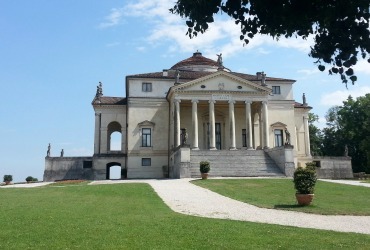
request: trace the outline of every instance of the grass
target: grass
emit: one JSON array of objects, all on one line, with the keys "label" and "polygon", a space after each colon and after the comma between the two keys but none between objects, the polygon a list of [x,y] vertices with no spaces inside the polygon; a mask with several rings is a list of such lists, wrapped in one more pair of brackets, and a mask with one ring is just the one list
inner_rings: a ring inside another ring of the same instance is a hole
[{"label": "grass", "polygon": [[183,215],[175,213],[166,206],[149,185],[145,184],[117,184],[113,185],[96,185],[66,186],[62,188],[49,187],[26,189],[0,189],[0,249],[274,249],[278,248],[289,249],[336,249],[340,248],[365,249],[370,245],[370,235],[336,232],[245,222],[203,218]]},{"label": "grass", "polygon": [[370,215],[370,188],[346,185],[318,181],[315,190],[315,197],[313,203],[309,206],[302,207],[296,203],[294,185],[291,179],[231,179],[225,180],[211,179],[206,181],[196,180],[193,183],[234,199],[261,207],[287,210],[291,210],[303,212],[330,215]]}]

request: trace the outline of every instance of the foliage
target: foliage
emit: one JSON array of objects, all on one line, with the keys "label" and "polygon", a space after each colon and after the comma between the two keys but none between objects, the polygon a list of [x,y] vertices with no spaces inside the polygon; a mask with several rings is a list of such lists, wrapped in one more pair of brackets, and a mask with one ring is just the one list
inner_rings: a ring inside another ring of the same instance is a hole
[{"label": "foliage", "polygon": [[339,156],[343,155],[345,144],[348,148],[348,154],[352,159],[353,172],[365,172],[370,173],[370,94],[365,94],[367,95],[359,97],[355,100],[350,96],[344,101],[342,106],[337,106],[330,108],[326,115],[327,123],[327,127],[323,129],[323,155]]},{"label": "foliage", "polygon": [[299,167],[295,170],[293,178],[294,185],[296,190],[298,194],[313,194],[314,192],[315,185],[317,180],[316,169],[316,164],[313,162],[308,162],[310,163],[306,163],[306,167],[305,168],[301,167]]},{"label": "foliage", "polygon": [[[370,235],[337,232],[248,222],[203,218],[175,213],[163,202],[148,184],[117,184],[115,185],[96,185],[76,186],[65,188],[57,188],[49,187],[30,189],[1,189],[1,196],[4,201],[0,206],[0,249],[245,249],[248,241],[248,248],[255,249],[270,249],[274,248],[289,249],[305,249],[308,245],[313,249],[367,249],[370,243]],[[32,223],[32,230],[25,230],[25,223]],[[300,239],[292,242],[293,238]],[[248,190],[239,190],[243,192]]]},{"label": "foliage", "polygon": [[253,178],[251,179],[211,179],[206,182],[199,180],[192,181],[193,184],[209,189],[222,195],[237,200],[260,207],[272,209],[287,210],[309,213],[331,215],[355,215],[370,216],[370,212],[369,208],[370,204],[370,188],[364,187],[325,182],[318,180],[315,187],[315,203],[309,206],[299,206],[296,201],[295,194],[291,192],[292,186],[291,180],[287,178],[280,178],[260,179]]},{"label": "foliage", "polygon": [[5,182],[9,181],[10,183],[13,179],[12,175],[4,175],[3,177],[3,181]]},{"label": "foliage", "polygon": [[200,172],[203,173],[208,173],[210,170],[210,163],[207,161],[201,161],[200,164]]},{"label": "foliage", "polygon": [[31,177],[33,176],[28,176],[28,178],[27,176],[25,180],[28,182],[34,181],[38,181],[37,178]]},{"label": "foliage", "polygon": [[322,155],[322,149],[323,145],[322,144],[323,138],[322,133],[320,129],[313,124],[319,120],[319,116],[312,113],[309,113],[308,124],[309,122],[309,130],[310,142],[310,146],[311,154],[315,156],[319,156]]},{"label": "foliage", "polygon": [[357,79],[354,73],[353,67],[361,57],[369,61],[370,49],[369,12],[370,0],[349,0],[345,1],[327,0],[324,5],[321,0],[301,1],[282,0],[278,1],[264,0],[245,0],[239,1],[229,0],[221,1],[177,0],[170,12],[185,18],[188,29],[187,34],[191,38],[205,32],[209,28],[209,24],[214,22],[214,16],[218,13],[224,13],[235,19],[235,23],[239,25],[241,30],[240,38],[246,45],[257,33],[268,35],[274,38],[285,37],[299,37],[306,39],[313,35],[315,43],[309,55],[317,60],[319,71],[325,71],[323,63],[331,65],[327,72],[331,74],[338,74],[346,85],[349,77],[353,84]]}]

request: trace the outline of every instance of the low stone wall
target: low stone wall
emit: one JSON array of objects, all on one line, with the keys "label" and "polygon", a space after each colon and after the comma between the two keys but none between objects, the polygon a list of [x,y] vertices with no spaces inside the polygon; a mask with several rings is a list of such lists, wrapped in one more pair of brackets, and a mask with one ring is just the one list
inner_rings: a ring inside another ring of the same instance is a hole
[{"label": "low stone wall", "polygon": [[293,146],[289,145],[285,145],[285,146],[266,149],[265,150],[265,151],[275,162],[279,167],[284,174],[288,177],[292,177],[294,173],[295,169],[294,159],[293,150]]},{"label": "low stone wall", "polygon": [[318,178],[329,179],[349,179],[353,178],[353,174],[351,162],[351,158],[349,157],[313,157],[313,161],[316,162],[317,166],[317,172]]},{"label": "low stone wall", "polygon": [[92,180],[93,178],[92,161],[92,157],[45,157],[45,168],[44,172],[43,181],[51,181],[71,179],[85,179]]}]

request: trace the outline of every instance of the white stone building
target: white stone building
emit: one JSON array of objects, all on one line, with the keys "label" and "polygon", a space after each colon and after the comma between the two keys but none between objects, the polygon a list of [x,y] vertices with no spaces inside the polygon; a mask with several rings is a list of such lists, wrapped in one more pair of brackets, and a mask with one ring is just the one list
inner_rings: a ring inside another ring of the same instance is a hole
[{"label": "white stone building", "polygon": [[[262,176],[291,175],[297,163],[303,163],[311,160],[308,124],[308,113],[311,108],[307,105],[304,95],[302,103],[296,102],[293,95],[294,80],[270,77],[261,72],[252,75],[234,72],[223,66],[221,54],[216,62],[205,57],[199,52],[195,52],[192,56],[175,64],[169,69],[158,72],[126,76],[126,97],[105,97],[102,92],[102,84],[98,86],[97,93],[92,103],[95,113],[94,156],[89,158],[63,157],[47,157],[44,178],[51,180],[80,178],[89,179],[109,179],[110,166],[121,166],[122,178],[132,178],[195,177],[199,175],[199,161],[206,160],[211,161],[211,175],[216,176]],[[118,131],[121,135],[121,150],[111,150],[111,134]]]}]

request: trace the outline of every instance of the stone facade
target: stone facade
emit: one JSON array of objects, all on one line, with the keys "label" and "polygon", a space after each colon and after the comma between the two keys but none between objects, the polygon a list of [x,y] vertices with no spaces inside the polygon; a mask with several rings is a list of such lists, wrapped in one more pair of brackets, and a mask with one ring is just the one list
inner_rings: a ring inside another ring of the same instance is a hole
[{"label": "stone facade", "polygon": [[[121,178],[161,178],[169,176],[175,178],[196,176],[195,170],[198,159],[213,160],[214,174],[221,176],[255,176],[261,173],[291,175],[294,165],[311,159],[308,124],[308,113],[312,107],[307,105],[305,96],[302,103],[295,102],[293,94],[294,80],[270,77],[262,72],[252,75],[234,72],[220,64],[222,60],[215,61],[202,56],[201,52],[196,52],[190,57],[177,63],[169,69],[158,72],[126,76],[126,97],[114,97],[104,96],[102,84],[98,86],[96,95],[92,103],[95,113],[94,152],[89,175],[76,172],[76,178],[109,179],[110,166],[121,166]],[[48,180],[53,180],[53,174],[67,168],[67,158],[55,159],[46,157],[45,175]],[[113,133],[121,133],[120,148],[116,150],[111,150],[111,137]],[[217,164],[227,158],[230,164]],[[81,166],[80,160],[76,158],[77,165],[70,164],[70,166]],[[56,174],[54,179],[62,178],[64,174]],[[273,168],[278,169],[279,173],[274,173]],[[255,153],[248,153],[248,151],[262,151]]]}]

